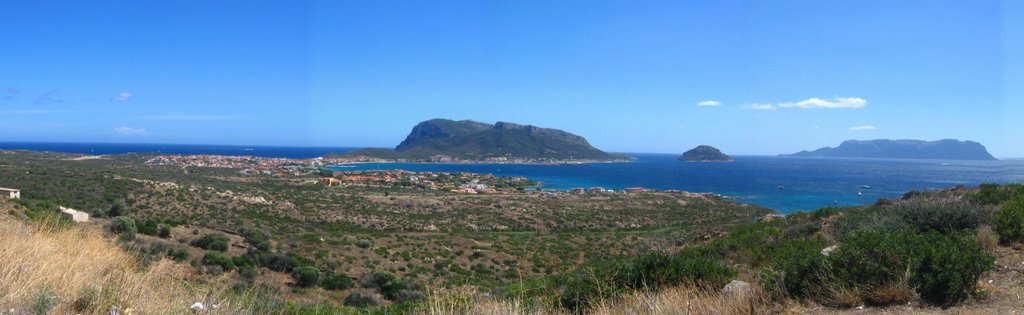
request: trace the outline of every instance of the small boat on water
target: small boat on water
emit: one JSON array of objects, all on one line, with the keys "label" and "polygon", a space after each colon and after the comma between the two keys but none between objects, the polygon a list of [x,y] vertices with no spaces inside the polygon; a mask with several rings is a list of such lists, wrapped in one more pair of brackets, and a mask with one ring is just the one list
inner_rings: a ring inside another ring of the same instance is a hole
[{"label": "small boat on water", "polygon": [[868,185],[860,185],[859,188],[862,189],[872,189],[872,187]]}]

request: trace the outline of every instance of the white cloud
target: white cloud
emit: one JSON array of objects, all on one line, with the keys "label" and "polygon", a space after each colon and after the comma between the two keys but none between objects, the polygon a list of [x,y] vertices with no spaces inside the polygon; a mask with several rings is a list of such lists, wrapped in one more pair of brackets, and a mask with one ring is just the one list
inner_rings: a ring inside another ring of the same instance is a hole
[{"label": "white cloud", "polygon": [[166,121],[207,121],[230,120],[236,120],[240,118],[236,116],[226,115],[153,115],[144,117],[149,120]]},{"label": "white cloud", "polygon": [[127,101],[133,98],[134,94],[130,92],[125,91],[117,94],[111,99],[114,101],[122,102]]},{"label": "white cloud", "polygon": [[849,128],[852,131],[865,131],[878,129],[874,126],[870,125],[864,125],[862,126],[857,126]]},{"label": "white cloud", "polygon": [[852,97],[848,98],[837,97],[831,99],[811,98],[806,100],[795,102],[787,102],[779,103],[777,107],[784,108],[794,107],[799,108],[861,108],[866,106],[867,101],[861,98]]},{"label": "white cloud", "polygon": [[113,129],[113,133],[114,132],[120,135],[129,136],[145,136],[150,134],[146,129],[141,128],[125,127],[118,127]]},{"label": "white cloud", "polygon": [[718,101],[712,100],[706,100],[697,103],[697,106],[706,107],[712,107],[719,106],[722,104]]},{"label": "white cloud", "polygon": [[774,110],[777,108],[773,105],[768,103],[755,103],[751,104],[747,104],[742,106],[742,108],[746,109],[757,110]]}]

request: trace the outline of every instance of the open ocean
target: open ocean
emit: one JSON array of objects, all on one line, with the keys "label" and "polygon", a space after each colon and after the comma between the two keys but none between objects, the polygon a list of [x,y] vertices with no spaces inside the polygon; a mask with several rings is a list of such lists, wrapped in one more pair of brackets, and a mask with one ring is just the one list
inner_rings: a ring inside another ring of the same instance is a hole
[{"label": "open ocean", "polygon": [[[620,189],[628,187],[641,187],[659,189],[676,189],[694,192],[710,192],[736,197],[737,201],[760,205],[785,213],[801,210],[810,210],[829,205],[858,205],[871,203],[881,197],[896,198],[911,190],[936,189],[954,187],[958,185],[973,186],[983,183],[1024,183],[1024,160],[990,161],[962,161],[875,159],[805,158],[758,156],[736,156],[733,163],[691,163],[676,161],[677,155],[659,154],[630,154],[638,159],[628,163],[598,163],[582,165],[445,164],[376,163],[344,165],[331,167],[337,171],[388,169],[402,169],[412,171],[431,171],[489,173],[502,176],[521,176],[540,181],[544,189],[567,189],[577,187],[603,187],[607,189]],[[50,143],[0,142],[0,149],[12,149],[93,154],[116,154],[137,152],[179,154],[248,155],[266,157],[309,158],[318,157],[330,152],[345,152],[353,149],[341,147],[289,147],[206,145]],[[872,189],[861,189],[860,185],[869,185]]]}]

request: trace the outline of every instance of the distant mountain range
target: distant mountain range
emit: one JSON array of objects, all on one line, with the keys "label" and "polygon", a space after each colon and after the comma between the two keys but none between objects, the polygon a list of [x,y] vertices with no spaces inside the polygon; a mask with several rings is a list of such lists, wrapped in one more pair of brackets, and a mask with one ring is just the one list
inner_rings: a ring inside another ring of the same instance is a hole
[{"label": "distant mountain range", "polygon": [[393,160],[436,160],[440,158],[451,158],[463,160],[493,160],[497,159],[555,161],[581,160],[602,161],[620,160],[627,157],[604,152],[594,147],[583,137],[561,130],[504,122],[490,124],[469,120],[456,121],[445,119],[433,119],[417,124],[406,138],[394,150],[378,148],[358,150],[329,156],[353,158],[360,157]]},{"label": "distant mountain range", "polygon": [[678,160],[693,162],[730,162],[734,160],[731,157],[723,153],[718,149],[714,147],[706,145],[701,145],[684,153]]},{"label": "distant mountain range", "polygon": [[978,142],[946,139],[935,141],[909,140],[849,140],[834,148],[827,147],[811,151],[802,151],[798,153],[783,156],[818,157],[882,158],[925,159],[964,160],[998,160],[987,152],[986,148]]}]

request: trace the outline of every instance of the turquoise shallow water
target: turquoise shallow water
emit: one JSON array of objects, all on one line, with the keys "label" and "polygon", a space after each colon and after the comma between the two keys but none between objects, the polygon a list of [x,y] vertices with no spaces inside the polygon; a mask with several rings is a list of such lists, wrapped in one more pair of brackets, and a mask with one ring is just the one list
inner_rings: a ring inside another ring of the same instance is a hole
[{"label": "turquoise shallow water", "polygon": [[[859,205],[873,202],[881,197],[895,198],[911,190],[948,188],[960,185],[975,186],[981,183],[1024,183],[1024,161],[951,161],[929,160],[808,158],[745,156],[734,157],[736,161],[731,163],[690,163],[677,161],[675,155],[650,154],[631,154],[638,159],[629,163],[599,163],[583,165],[439,164],[379,163],[346,165],[332,168],[338,171],[385,169],[400,169],[412,171],[434,171],[488,173],[505,176],[523,176],[540,181],[544,189],[563,189],[598,186],[610,189],[637,187],[661,189],[677,189],[695,192],[712,192],[736,197],[738,201],[760,205],[786,213],[832,205]],[[861,185],[869,185],[871,189],[861,189]]]}]

